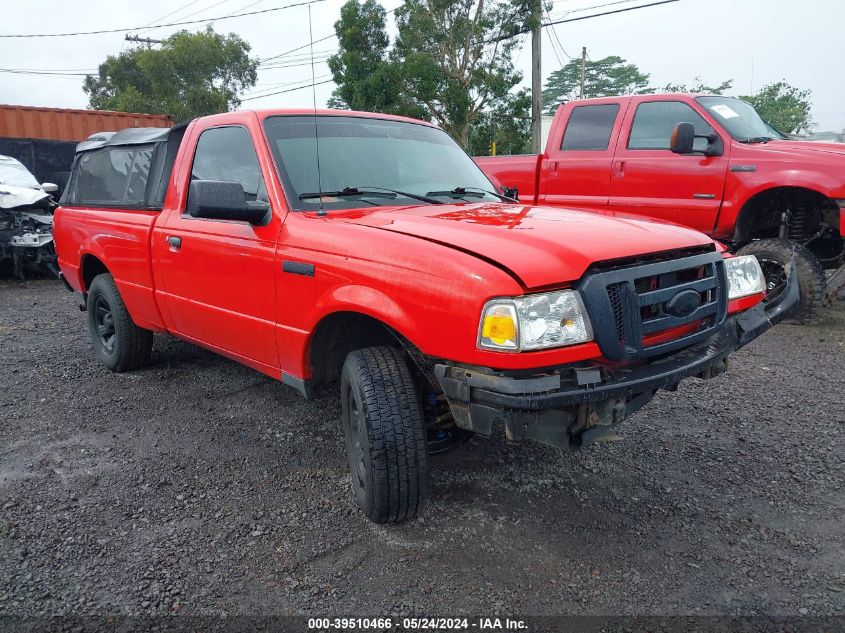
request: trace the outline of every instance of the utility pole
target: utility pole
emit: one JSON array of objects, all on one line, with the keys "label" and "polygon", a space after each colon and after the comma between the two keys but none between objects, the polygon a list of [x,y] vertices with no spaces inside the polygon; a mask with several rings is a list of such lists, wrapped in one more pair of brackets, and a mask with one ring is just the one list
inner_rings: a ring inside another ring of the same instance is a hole
[{"label": "utility pole", "polygon": [[585,46],[582,49],[581,63],[580,76],[580,86],[579,99],[584,99],[585,76],[586,62],[587,50]]},{"label": "utility pole", "polygon": [[135,35],[130,35],[128,34],[124,36],[126,41],[141,43],[147,43],[148,47],[155,43],[156,44],[163,44],[164,40],[148,38],[142,38]]},{"label": "utility pole", "polygon": [[541,0],[531,0],[532,14],[532,114],[532,126],[531,139],[532,151],[538,155],[542,150],[542,88],[541,65]]}]

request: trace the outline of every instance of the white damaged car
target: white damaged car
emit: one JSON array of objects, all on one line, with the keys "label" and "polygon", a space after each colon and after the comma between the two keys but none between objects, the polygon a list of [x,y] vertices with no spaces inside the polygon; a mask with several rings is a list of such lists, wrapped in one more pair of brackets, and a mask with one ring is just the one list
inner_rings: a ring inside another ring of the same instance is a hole
[{"label": "white damaged car", "polygon": [[58,185],[51,183],[40,184],[21,162],[11,157],[0,155],[0,268],[11,269],[15,277],[23,280],[26,269],[35,269],[57,275],[56,258],[52,232],[53,224],[52,211],[57,206],[51,195],[58,190]]}]

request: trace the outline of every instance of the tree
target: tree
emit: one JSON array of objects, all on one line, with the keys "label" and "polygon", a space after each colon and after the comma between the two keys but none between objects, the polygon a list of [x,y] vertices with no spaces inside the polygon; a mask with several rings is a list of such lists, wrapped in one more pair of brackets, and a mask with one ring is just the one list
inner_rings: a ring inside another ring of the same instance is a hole
[{"label": "tree", "polygon": [[389,62],[387,55],[389,40],[386,30],[386,10],[375,0],[366,0],[360,4],[355,0],[351,0],[342,6],[340,18],[334,25],[339,42],[339,52],[327,61],[337,87],[329,101],[328,107],[409,115],[421,115],[421,111],[402,98],[399,76],[396,66]]},{"label": "tree", "polygon": [[177,122],[200,116],[227,111],[240,105],[239,94],[256,84],[258,60],[249,57],[250,46],[235,34],[223,35],[217,34],[209,27],[206,31],[197,33],[179,32],[171,36],[158,48],[135,48],[107,58],[99,67],[98,75],[86,75],[83,88],[89,98],[89,108],[164,114],[171,114]]},{"label": "tree", "polygon": [[663,92],[704,93],[721,95],[732,87],[733,79],[726,80],[715,86],[704,85],[700,77],[696,76],[693,81],[692,85],[688,87],[686,84],[678,84],[670,83],[662,88]]},{"label": "tree", "polygon": [[741,99],[751,104],[763,119],[778,130],[787,134],[796,134],[808,131],[813,125],[810,114],[812,107],[810,100],[811,90],[801,90],[783,81],[779,81],[763,86],[756,94],[748,96],[740,96]]},{"label": "tree", "polygon": [[530,153],[531,129],[531,95],[529,90],[523,90],[511,95],[493,111],[480,113],[470,128],[468,152],[473,155],[488,155],[492,153],[492,143],[496,141],[497,153],[504,154]]},{"label": "tree", "polygon": [[349,0],[341,9],[341,18],[335,25],[341,49],[329,62],[337,88],[330,103],[331,107],[349,107],[418,117],[438,123],[465,147],[469,144],[470,128],[482,113],[502,109],[513,97],[510,92],[522,79],[514,69],[510,56],[518,38],[503,36],[521,32],[525,25],[525,0],[408,0],[396,10],[398,34],[391,52],[387,52],[390,43],[385,28],[385,13],[375,0]]},{"label": "tree", "polygon": [[[585,68],[584,98],[653,93],[654,89],[648,87],[650,74],[641,72],[636,65],[627,63],[625,59],[618,56],[609,56],[596,61],[586,61]],[[573,59],[564,66],[551,74],[543,90],[543,107],[546,112],[552,113],[560,103],[578,98],[580,93],[581,59]]]}]

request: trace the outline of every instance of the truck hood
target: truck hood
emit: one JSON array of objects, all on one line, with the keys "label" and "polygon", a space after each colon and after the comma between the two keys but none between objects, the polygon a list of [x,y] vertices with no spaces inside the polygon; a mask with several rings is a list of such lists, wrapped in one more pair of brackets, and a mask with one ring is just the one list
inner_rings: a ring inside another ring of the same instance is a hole
[{"label": "truck hood", "polygon": [[49,198],[49,194],[40,189],[36,189],[32,188],[0,183],[0,208],[5,209],[12,209],[18,207],[34,205],[43,200]]},{"label": "truck hood", "polygon": [[834,143],[788,140],[775,140],[770,142],[742,146],[746,149],[755,151],[784,153],[792,156],[801,155],[815,156],[820,157],[819,154],[830,154],[834,155],[845,156],[845,143]]},{"label": "truck hood", "polygon": [[595,213],[549,207],[495,203],[477,203],[365,209],[331,212],[331,217],[338,220],[403,234],[446,245],[467,252],[505,268],[528,289],[574,281],[581,277],[590,265],[597,262],[714,243],[708,237],[694,230],[643,220],[616,219]]}]

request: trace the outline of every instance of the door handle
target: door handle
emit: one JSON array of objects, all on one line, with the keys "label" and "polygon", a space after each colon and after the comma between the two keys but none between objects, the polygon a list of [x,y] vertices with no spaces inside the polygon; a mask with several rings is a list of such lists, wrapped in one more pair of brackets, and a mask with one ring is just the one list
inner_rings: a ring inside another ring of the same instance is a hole
[{"label": "door handle", "polygon": [[558,174],[559,166],[558,161],[553,161],[551,164],[551,169],[552,175],[557,176]]},{"label": "door handle", "polygon": [[615,172],[616,176],[620,177],[624,176],[625,172],[625,161],[617,161],[615,167]]},{"label": "door handle", "polygon": [[176,251],[180,250],[182,243],[182,238],[177,236],[168,236],[166,239],[169,245],[171,251]]}]

